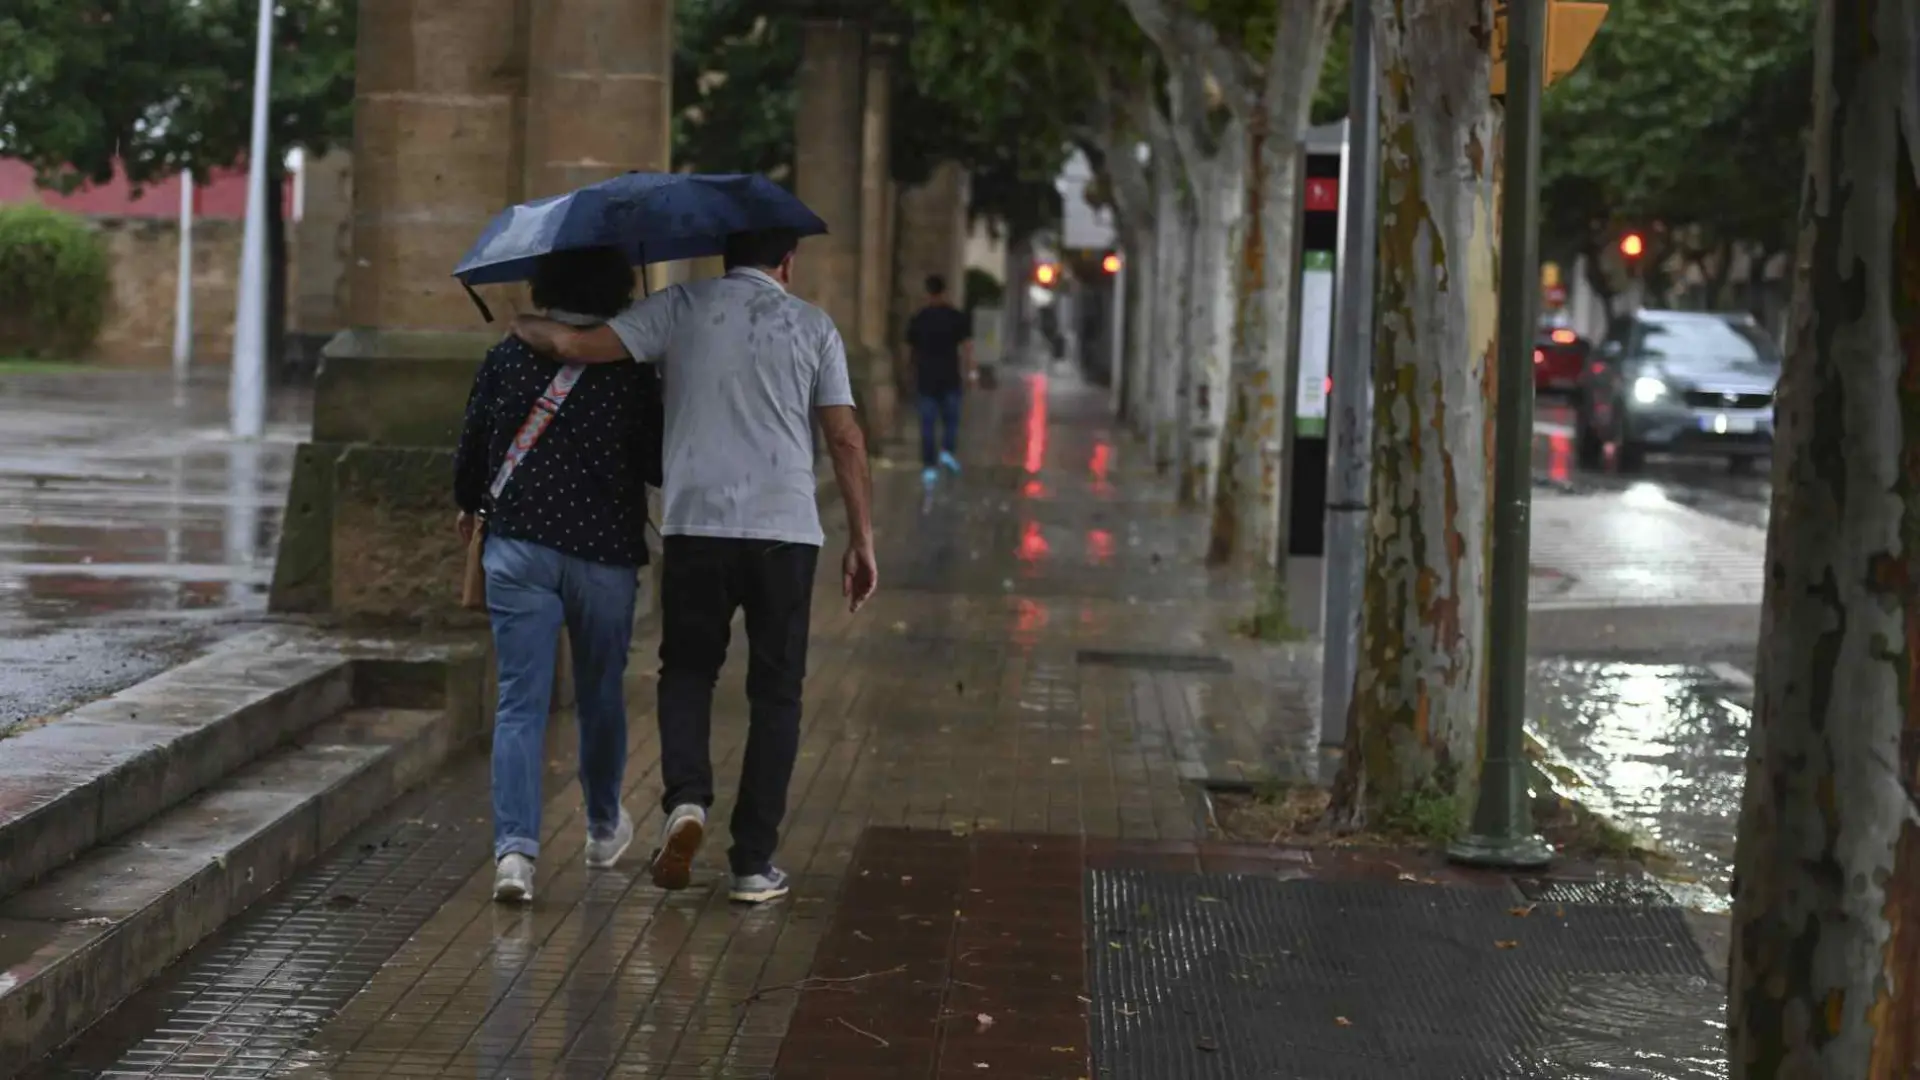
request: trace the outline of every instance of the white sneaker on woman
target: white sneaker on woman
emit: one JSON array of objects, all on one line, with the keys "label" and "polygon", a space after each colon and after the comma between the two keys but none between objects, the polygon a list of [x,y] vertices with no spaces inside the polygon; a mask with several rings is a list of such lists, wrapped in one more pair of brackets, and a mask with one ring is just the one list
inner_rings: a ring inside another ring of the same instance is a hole
[{"label": "white sneaker on woman", "polygon": [[528,903],[533,899],[534,887],[534,862],[528,856],[512,852],[497,861],[494,897],[496,901],[512,903]]}]

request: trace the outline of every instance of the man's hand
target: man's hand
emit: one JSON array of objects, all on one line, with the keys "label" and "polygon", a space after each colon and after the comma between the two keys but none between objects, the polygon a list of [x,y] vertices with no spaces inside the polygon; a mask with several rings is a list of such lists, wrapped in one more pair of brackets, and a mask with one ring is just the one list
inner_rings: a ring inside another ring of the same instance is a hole
[{"label": "man's hand", "polygon": [[456,522],[456,530],[463,545],[470,545],[472,541],[477,522],[475,515],[464,511],[459,513]]},{"label": "man's hand", "polygon": [[843,595],[849,600],[849,611],[857,613],[872,596],[876,590],[878,581],[877,566],[871,541],[850,544],[843,557]]}]

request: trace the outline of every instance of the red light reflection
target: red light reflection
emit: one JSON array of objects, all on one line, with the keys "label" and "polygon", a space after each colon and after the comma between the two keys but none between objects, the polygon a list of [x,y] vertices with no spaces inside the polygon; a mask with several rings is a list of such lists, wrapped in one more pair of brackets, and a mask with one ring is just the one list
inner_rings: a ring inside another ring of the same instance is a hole
[{"label": "red light reflection", "polygon": [[1106,529],[1090,529],[1087,534],[1087,555],[1089,562],[1098,565],[1103,565],[1112,558],[1114,546],[1113,535]]},{"label": "red light reflection", "polygon": [[1031,378],[1031,401],[1027,420],[1025,469],[1030,473],[1040,473],[1045,458],[1047,439],[1047,377],[1038,373]]},{"label": "red light reflection", "polygon": [[1018,557],[1023,561],[1036,562],[1045,557],[1050,550],[1037,522],[1031,520],[1025,523],[1017,552]]},{"label": "red light reflection", "polygon": [[1573,449],[1573,440],[1567,434],[1555,432],[1549,435],[1549,475],[1552,480],[1565,483],[1571,480]]},{"label": "red light reflection", "polygon": [[1044,484],[1036,479],[1031,479],[1022,487],[1022,495],[1028,498],[1041,498],[1047,493]]}]

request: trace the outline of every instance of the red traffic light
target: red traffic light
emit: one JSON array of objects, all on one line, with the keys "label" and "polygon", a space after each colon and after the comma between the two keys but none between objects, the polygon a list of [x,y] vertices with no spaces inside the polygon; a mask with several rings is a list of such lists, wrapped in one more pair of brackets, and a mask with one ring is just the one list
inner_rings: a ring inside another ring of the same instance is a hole
[{"label": "red traffic light", "polygon": [[1122,267],[1122,260],[1120,255],[1116,253],[1109,253],[1102,259],[1102,270],[1109,275],[1117,274]]},{"label": "red traffic light", "polygon": [[1622,255],[1630,259],[1638,258],[1645,253],[1645,240],[1639,233],[1628,233],[1620,239],[1619,248]]}]

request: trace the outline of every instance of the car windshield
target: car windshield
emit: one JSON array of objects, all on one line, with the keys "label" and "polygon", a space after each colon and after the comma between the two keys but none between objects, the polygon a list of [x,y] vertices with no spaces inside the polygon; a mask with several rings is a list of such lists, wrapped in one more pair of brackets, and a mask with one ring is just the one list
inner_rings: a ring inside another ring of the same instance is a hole
[{"label": "car windshield", "polygon": [[1644,322],[1641,352],[1649,358],[1740,364],[1780,365],[1779,354],[1764,332],[1757,327],[1709,317],[1698,317]]}]

